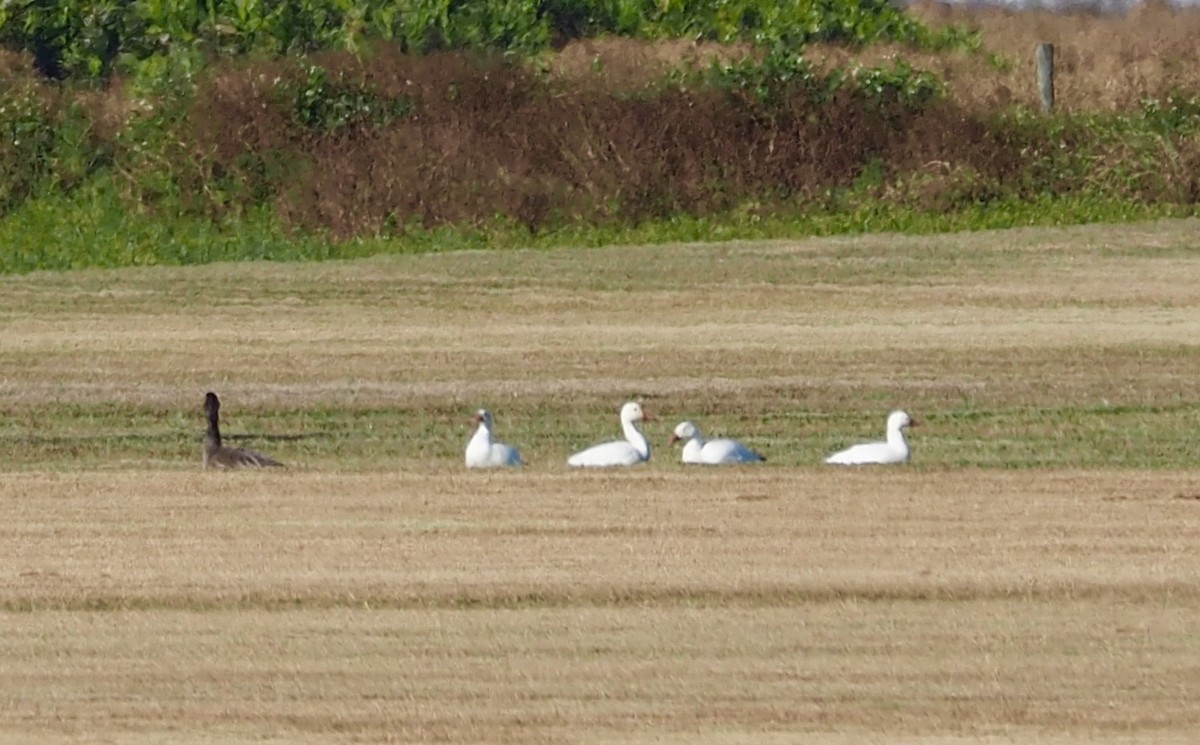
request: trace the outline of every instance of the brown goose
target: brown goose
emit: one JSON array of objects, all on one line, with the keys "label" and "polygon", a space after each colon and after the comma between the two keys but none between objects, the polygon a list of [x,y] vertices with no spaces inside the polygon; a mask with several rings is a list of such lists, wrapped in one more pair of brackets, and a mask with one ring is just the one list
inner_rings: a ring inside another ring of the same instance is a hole
[{"label": "brown goose", "polygon": [[222,445],[218,422],[220,403],[216,393],[208,392],[205,397],[204,408],[208,423],[203,450],[203,464],[205,468],[268,467],[282,467],[283,464],[254,451],[226,446]]}]

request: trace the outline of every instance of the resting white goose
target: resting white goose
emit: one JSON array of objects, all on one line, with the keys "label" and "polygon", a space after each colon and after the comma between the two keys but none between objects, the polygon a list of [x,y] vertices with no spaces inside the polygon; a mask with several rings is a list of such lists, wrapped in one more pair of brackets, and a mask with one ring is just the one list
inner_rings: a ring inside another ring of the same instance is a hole
[{"label": "resting white goose", "polygon": [[892,411],[887,420],[886,442],[861,443],[827,457],[825,462],[829,464],[848,465],[883,464],[904,463],[910,460],[910,452],[902,430],[910,426],[917,426],[919,422],[911,418],[905,411]]},{"label": "resting white goose", "polygon": [[478,425],[466,448],[465,463],[468,468],[481,468],[525,465],[516,448],[508,444],[493,442],[493,416],[487,409],[479,409],[471,420]]},{"label": "resting white goose", "polygon": [[678,441],[685,441],[682,452],[682,462],[686,464],[734,464],[766,461],[765,457],[755,452],[736,440],[725,438],[706,440],[696,425],[690,421],[685,421],[677,425],[670,440],[672,444]]},{"label": "resting white goose", "polygon": [[650,443],[636,425],[637,421],[653,421],[653,417],[644,411],[639,403],[629,402],[622,406],[620,416],[625,439],[598,444],[568,457],[568,464],[577,467],[598,467],[629,466],[648,461],[651,455]]}]

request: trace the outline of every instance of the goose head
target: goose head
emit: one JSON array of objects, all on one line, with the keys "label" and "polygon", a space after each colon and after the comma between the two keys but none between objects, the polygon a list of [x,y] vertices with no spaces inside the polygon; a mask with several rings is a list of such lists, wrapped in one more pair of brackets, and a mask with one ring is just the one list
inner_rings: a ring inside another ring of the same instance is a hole
[{"label": "goose head", "polygon": [[481,425],[491,431],[493,424],[493,418],[491,412],[485,409],[479,409],[474,415],[471,422],[476,425]]},{"label": "goose head", "polygon": [[678,424],[671,435],[670,445],[680,441],[687,441],[695,438],[699,436],[699,431],[695,424],[690,421],[685,421]]},{"label": "goose head", "polygon": [[622,423],[631,423],[639,421],[652,421],[655,419],[649,413],[644,411],[639,403],[635,402],[627,402],[622,407],[620,414]]},{"label": "goose head", "polygon": [[220,405],[219,399],[215,393],[210,391],[205,394],[204,410],[207,416],[211,419],[216,418],[219,411]]},{"label": "goose head", "polygon": [[912,418],[909,414],[903,411],[898,410],[892,412],[889,416],[887,422],[887,428],[888,432],[898,432],[907,427],[918,426],[920,422]]}]

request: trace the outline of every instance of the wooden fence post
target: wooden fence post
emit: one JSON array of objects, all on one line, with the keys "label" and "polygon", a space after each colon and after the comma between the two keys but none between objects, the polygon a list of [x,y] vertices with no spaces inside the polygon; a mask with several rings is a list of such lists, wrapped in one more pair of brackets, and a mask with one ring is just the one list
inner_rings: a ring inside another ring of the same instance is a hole
[{"label": "wooden fence post", "polygon": [[1052,113],[1054,105],[1054,73],[1053,44],[1043,42],[1038,44],[1036,52],[1037,68],[1037,80],[1042,109],[1046,113]]}]

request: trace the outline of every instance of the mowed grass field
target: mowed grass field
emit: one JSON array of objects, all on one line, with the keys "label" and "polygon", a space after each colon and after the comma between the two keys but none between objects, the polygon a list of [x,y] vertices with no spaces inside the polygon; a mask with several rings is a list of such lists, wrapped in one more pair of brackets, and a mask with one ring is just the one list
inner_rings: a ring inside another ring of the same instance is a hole
[{"label": "mowed grass field", "polygon": [[[421,255],[344,263],[240,265],[0,277],[0,740],[19,742],[364,742],[729,743],[1192,742],[1200,726],[1200,389],[1200,222],[914,237],[881,236],[760,243]],[[650,464],[617,472],[571,472],[563,462],[571,451],[618,435],[617,408],[635,398],[658,418],[644,427],[656,449]],[[226,437],[289,463],[285,471],[202,472],[200,402],[208,389],[221,393]],[[918,417],[910,466],[847,470],[821,465],[830,451],[881,435],[885,414],[898,406]],[[756,468],[683,468],[666,437],[682,418],[751,444],[770,460]],[[468,472],[460,464],[473,410],[492,409],[500,438],[519,445],[530,465],[519,472]]]}]

